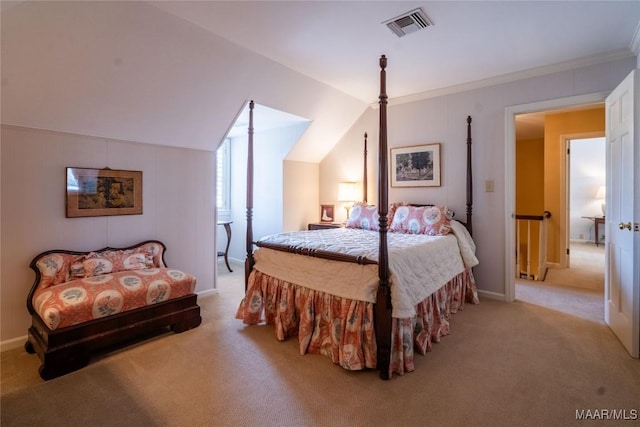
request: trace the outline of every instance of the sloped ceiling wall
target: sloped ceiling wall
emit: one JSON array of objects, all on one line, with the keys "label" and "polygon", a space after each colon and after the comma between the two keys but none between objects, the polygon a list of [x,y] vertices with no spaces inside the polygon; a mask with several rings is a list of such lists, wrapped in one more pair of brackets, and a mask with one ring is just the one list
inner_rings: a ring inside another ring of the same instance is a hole
[{"label": "sloped ceiling wall", "polygon": [[258,103],[312,120],[312,124],[288,155],[286,160],[319,162],[367,107],[365,103],[238,46],[143,2],[23,2],[2,11],[2,70],[2,123],[7,124],[147,143],[207,150],[213,150],[224,137],[247,100],[253,99]]}]

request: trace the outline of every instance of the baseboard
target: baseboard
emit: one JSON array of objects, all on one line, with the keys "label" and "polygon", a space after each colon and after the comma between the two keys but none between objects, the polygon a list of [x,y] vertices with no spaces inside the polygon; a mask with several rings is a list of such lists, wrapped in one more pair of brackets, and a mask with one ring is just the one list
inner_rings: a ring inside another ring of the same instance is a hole
[{"label": "baseboard", "polygon": [[211,295],[217,294],[220,292],[219,289],[214,288],[214,289],[205,290],[200,292],[196,292],[196,294],[200,297],[205,297]]},{"label": "baseboard", "polygon": [[505,294],[502,294],[478,289],[477,291],[480,298],[480,299],[484,298],[494,300],[502,301],[506,301],[506,297]]},{"label": "baseboard", "polygon": [[17,348],[23,347],[25,343],[27,340],[27,335],[24,335],[24,336],[11,339],[0,342],[0,352],[2,352],[10,350]]}]

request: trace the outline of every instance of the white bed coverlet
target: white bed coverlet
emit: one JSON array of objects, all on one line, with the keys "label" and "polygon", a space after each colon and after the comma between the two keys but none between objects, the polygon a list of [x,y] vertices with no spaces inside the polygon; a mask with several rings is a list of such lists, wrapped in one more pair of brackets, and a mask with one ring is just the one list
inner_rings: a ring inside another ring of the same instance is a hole
[{"label": "white bed coverlet", "polygon": [[[434,292],[464,270],[479,264],[475,254],[475,245],[463,224],[452,221],[452,233],[445,236],[433,236],[393,233],[388,233],[389,265],[391,276],[392,316],[398,318],[408,318],[415,315],[415,305]],[[378,265],[361,265],[353,263],[334,261],[308,256],[304,256],[265,248],[258,248],[255,253],[255,269],[271,276],[308,288],[346,298],[375,303],[378,280]],[[281,233],[261,238],[260,242],[320,250],[365,257],[374,261],[378,261],[379,232],[359,229],[340,228],[336,229]]]}]

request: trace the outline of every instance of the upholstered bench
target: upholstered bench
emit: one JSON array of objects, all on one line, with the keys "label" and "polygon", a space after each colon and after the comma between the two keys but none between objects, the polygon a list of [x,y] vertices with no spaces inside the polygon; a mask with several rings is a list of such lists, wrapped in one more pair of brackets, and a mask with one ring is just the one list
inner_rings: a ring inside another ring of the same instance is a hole
[{"label": "upholstered bench", "polygon": [[30,353],[37,353],[42,362],[39,372],[41,377],[46,380],[78,369],[88,364],[92,352],[148,334],[165,327],[179,333],[196,327],[201,323],[200,308],[197,304],[197,297],[194,293],[196,278],[192,275],[179,270],[168,268],[164,260],[165,246],[161,241],[150,240],[125,248],[107,248],[90,252],[79,252],[63,250],[53,250],[41,253],[32,260],[30,266],[35,272],[36,278],[27,299],[27,306],[32,318],[25,349]]}]

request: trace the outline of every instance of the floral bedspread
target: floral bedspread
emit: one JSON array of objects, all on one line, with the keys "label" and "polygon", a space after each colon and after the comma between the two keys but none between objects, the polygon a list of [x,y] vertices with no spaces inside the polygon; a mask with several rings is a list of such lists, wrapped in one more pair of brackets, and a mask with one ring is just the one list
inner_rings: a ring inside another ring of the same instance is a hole
[{"label": "floral bedspread", "polygon": [[188,295],[194,292],[197,279],[192,275],[175,269],[163,268],[147,268],[149,269],[131,270],[80,278],[51,286],[39,288],[33,296],[33,307],[51,330],[61,328],[145,306]]},{"label": "floral bedspread", "polygon": [[[475,246],[465,227],[452,220],[452,234],[441,236],[431,236],[420,234],[387,233],[391,278],[391,289],[393,317],[408,318],[416,315],[416,305],[465,270],[479,264],[475,254]],[[319,291],[342,297],[371,303],[375,302],[377,283],[377,265],[364,266],[352,263],[331,261],[263,248],[259,248],[255,254],[255,269],[271,276]],[[360,256],[374,261],[378,260],[379,232],[348,228],[339,228],[326,230],[281,233],[263,238],[260,242]]]}]

